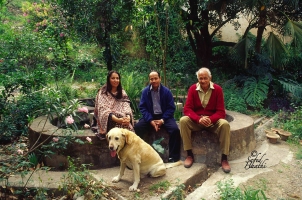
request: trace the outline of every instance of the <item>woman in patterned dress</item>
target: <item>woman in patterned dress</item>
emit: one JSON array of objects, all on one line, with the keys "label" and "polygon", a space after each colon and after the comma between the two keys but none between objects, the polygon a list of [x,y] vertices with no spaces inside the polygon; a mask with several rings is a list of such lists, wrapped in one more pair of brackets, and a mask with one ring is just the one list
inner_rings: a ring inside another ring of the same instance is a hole
[{"label": "woman in patterned dress", "polygon": [[116,71],[112,70],[113,71],[108,72],[107,79],[107,83],[99,89],[95,99],[95,105],[94,116],[97,122],[97,130],[96,135],[100,140],[104,139],[107,132],[114,127],[119,127],[128,129],[133,131],[133,114],[130,105],[130,101],[126,92],[122,89],[121,80],[120,74]]}]

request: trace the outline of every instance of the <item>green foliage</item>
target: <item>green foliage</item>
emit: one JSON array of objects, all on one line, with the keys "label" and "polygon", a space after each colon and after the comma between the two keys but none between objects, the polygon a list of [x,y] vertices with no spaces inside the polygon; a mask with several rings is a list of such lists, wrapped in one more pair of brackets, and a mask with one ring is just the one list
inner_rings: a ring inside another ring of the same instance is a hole
[{"label": "green foliage", "polygon": [[288,51],[283,42],[284,41],[281,41],[279,37],[272,32],[271,31],[265,45],[268,52],[268,55],[271,60],[272,64],[273,67],[282,69],[283,68],[284,60],[285,62],[284,57],[287,55]]},{"label": "green foliage", "polygon": [[168,189],[171,185],[171,183],[169,181],[165,180],[166,181],[161,181],[155,184],[150,186],[149,189],[152,193],[153,192],[163,191],[163,192],[168,190]]},{"label": "green foliage", "polygon": [[[11,97],[4,101],[4,98],[0,98],[2,107],[1,112],[0,119],[0,139],[5,141],[9,141],[14,138],[23,134],[26,135],[28,130],[27,126],[31,117],[39,115],[38,110],[42,109],[46,105],[47,99],[40,93],[30,93],[26,95],[22,95],[22,94],[17,97],[13,98],[14,93],[8,93],[4,95],[7,95]],[[13,90],[9,92],[14,92]]]},{"label": "green foliage", "polygon": [[302,148],[301,148],[297,150],[299,151],[296,153],[296,159],[302,160]]},{"label": "green foliage", "polygon": [[81,90],[72,88],[72,84],[68,83],[64,84],[63,84],[59,87],[58,92],[62,93],[61,94],[61,99],[59,100],[63,102],[68,101],[68,99],[75,99],[79,98],[79,95],[80,91]]},{"label": "green foliage", "polygon": [[133,111],[134,117],[135,119],[139,119],[141,115],[139,108],[139,101],[141,93],[143,86],[143,77],[139,73],[135,72],[130,72],[121,70],[122,78],[121,80],[123,88],[126,92],[131,102],[131,104],[130,104]]},{"label": "green foliage", "polygon": [[104,194],[108,192],[106,187],[102,180],[100,181],[96,181],[92,174],[90,173],[88,169],[89,165],[82,164],[79,168],[77,164],[76,165],[76,160],[72,159],[73,158],[68,157],[68,174],[62,178],[62,183],[60,184],[59,189],[61,189],[63,193],[70,197],[78,196],[85,196],[85,199],[100,199],[104,198],[106,194]]},{"label": "green foliage", "polygon": [[218,182],[217,184],[218,190],[220,197],[221,200],[238,199],[243,199],[243,195],[239,187],[235,188],[234,187],[234,183],[232,179],[230,179],[224,182]]},{"label": "green foliage", "polygon": [[295,45],[296,46],[301,46],[302,44],[301,42],[302,38],[302,23],[297,21],[290,20],[289,19],[285,25],[285,31],[286,35],[287,35],[293,38],[294,39],[293,42]]},{"label": "green foliage", "polygon": [[225,106],[227,110],[236,111],[242,113],[247,114],[247,106],[245,101],[239,88],[237,88],[235,84],[230,82],[228,82],[223,85],[224,97],[225,102]]},{"label": "green foliage", "polygon": [[251,53],[253,51],[252,48],[255,43],[255,36],[250,33],[249,33],[245,36],[247,37],[243,37],[230,51],[230,58],[235,61],[235,63],[239,64],[240,65],[244,65],[245,68],[248,68],[248,60]]},{"label": "green foliage", "polygon": [[179,121],[180,119],[183,115],[183,108],[181,108],[178,106],[176,106],[176,109],[174,113],[174,117],[176,121]]},{"label": "green foliage", "polygon": [[267,199],[263,191],[259,189],[257,190],[256,190],[252,188],[245,189],[243,193],[239,187],[234,188],[234,183],[232,179],[230,179],[223,182],[221,181],[217,183],[218,190],[220,197],[221,200],[238,200],[236,199],[245,200],[254,200]]},{"label": "green foliage", "polygon": [[37,166],[38,162],[38,159],[35,153],[30,153],[28,156],[29,161],[34,167]]},{"label": "green foliage", "polygon": [[[34,91],[41,89],[49,79],[49,75],[40,67],[37,67],[37,69],[30,73],[25,71],[24,69],[19,70],[14,72],[10,72],[5,74],[1,74],[0,77],[0,84],[5,88],[1,91],[0,98],[2,99],[2,103],[6,104],[9,100],[10,101],[9,97],[14,97],[14,92],[18,89],[20,94],[25,94],[25,95]],[[5,105],[1,105],[2,108]]]},{"label": "green foliage", "polygon": [[[48,113],[52,121],[56,118],[57,119],[56,126],[60,128],[60,127],[64,127],[69,126],[67,122],[66,121],[66,117],[70,116],[72,117],[76,117],[80,119],[81,119],[79,115],[75,112],[78,110],[76,109],[80,107],[80,101],[79,103],[78,99],[73,99],[66,102],[66,103],[61,101],[61,99],[57,99],[57,101],[52,103],[50,112]],[[78,130],[76,123],[72,123],[71,126],[74,128],[72,129]]]},{"label": "green foliage", "polygon": [[230,94],[230,95],[227,100],[225,106],[227,110],[229,110],[236,111],[241,113],[248,114],[247,112],[247,108],[246,104],[244,100],[240,95],[239,97],[239,93],[235,94]]},{"label": "green foliage", "polygon": [[158,152],[162,154],[164,154],[164,149],[161,145],[160,142],[165,139],[163,137],[159,139],[154,141],[152,144],[152,147]]},{"label": "green foliage", "polygon": [[280,111],[280,112],[278,116],[278,122],[280,127],[283,127],[283,129],[292,133],[291,140],[297,143],[302,139],[302,107],[300,106],[295,108],[295,112],[288,112]]},{"label": "green foliage", "polygon": [[246,79],[245,84],[244,82],[243,96],[248,105],[255,107],[261,107],[261,104],[267,97],[269,87],[269,83],[270,81],[268,77],[267,76],[263,77],[259,77],[258,81],[255,77],[250,77]]},{"label": "green foliage", "polygon": [[248,114],[248,107],[254,109],[262,110],[264,103],[267,99],[269,92],[270,85],[272,84],[272,78],[270,64],[269,60],[258,54],[256,54],[250,59],[249,68],[241,72],[243,74],[237,75],[231,79],[223,83],[225,102],[226,107],[228,110],[232,110],[247,114]]},{"label": "green foliage", "polygon": [[185,104],[181,102],[185,101],[185,96],[187,91],[184,89],[178,87],[182,87],[177,85],[176,90],[171,90],[172,94],[173,94],[176,108],[174,113],[174,117],[176,121],[179,121],[180,119],[183,115],[183,105]]},{"label": "green foliage", "polygon": [[[167,79],[167,84],[166,86],[172,90],[173,90],[173,94],[176,96],[182,96],[186,94],[187,90],[193,83],[197,82],[197,78],[196,77],[195,72],[189,73],[190,70],[189,70],[185,72],[187,73],[176,72],[170,71],[167,73],[167,77],[170,79]],[[164,81],[162,77],[162,84],[164,84]],[[176,71],[176,68],[175,69]]]},{"label": "green foliage", "polygon": [[278,80],[279,82],[283,87],[283,88],[286,92],[290,92],[295,98],[302,98],[302,85],[295,81],[290,79],[288,79],[284,77],[280,77]]},{"label": "green foliage", "polygon": [[141,78],[144,80],[148,80],[148,75],[150,71],[154,69],[155,65],[154,61],[148,61],[144,59],[133,59],[128,57],[127,56],[123,62],[120,66],[118,65],[119,68],[123,71],[128,72],[132,72],[134,71],[139,73]]},{"label": "green foliage", "polygon": [[185,186],[184,184],[180,184],[178,185],[177,185],[175,190],[172,191],[172,195],[167,199],[171,200],[181,200],[185,199],[185,194],[184,192]]}]

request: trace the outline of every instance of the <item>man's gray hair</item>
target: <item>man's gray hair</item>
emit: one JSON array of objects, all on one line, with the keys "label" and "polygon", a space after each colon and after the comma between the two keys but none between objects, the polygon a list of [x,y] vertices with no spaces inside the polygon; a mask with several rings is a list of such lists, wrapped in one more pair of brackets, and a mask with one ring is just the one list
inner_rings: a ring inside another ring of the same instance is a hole
[{"label": "man's gray hair", "polygon": [[198,78],[198,74],[203,72],[207,72],[210,78],[211,77],[212,77],[211,73],[209,69],[205,67],[203,67],[199,69],[196,73],[197,78]]}]

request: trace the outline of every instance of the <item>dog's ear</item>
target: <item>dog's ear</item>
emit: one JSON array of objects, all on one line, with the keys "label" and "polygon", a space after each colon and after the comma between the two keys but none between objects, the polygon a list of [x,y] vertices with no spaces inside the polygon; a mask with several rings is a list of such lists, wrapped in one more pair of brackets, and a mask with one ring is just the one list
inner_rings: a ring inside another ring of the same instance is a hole
[{"label": "dog's ear", "polygon": [[130,133],[130,131],[126,129],[122,129],[122,134],[125,138],[125,140],[127,144],[131,144],[133,140],[133,135],[131,131]]},{"label": "dog's ear", "polygon": [[108,142],[109,141],[108,134],[106,134],[106,138]]}]

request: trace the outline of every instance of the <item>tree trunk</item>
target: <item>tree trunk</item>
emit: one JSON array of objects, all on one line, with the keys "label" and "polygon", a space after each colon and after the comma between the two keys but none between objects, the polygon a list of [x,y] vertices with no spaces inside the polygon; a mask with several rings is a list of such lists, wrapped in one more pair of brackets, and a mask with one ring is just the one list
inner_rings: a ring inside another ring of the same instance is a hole
[{"label": "tree trunk", "polygon": [[212,44],[211,37],[208,30],[208,26],[209,16],[208,18],[209,11],[205,10],[201,12],[202,19],[200,21],[197,8],[198,8],[197,4],[198,4],[197,0],[191,0],[189,1],[190,7],[190,13],[189,11],[187,17],[186,21],[188,21],[187,26],[186,24],[186,29],[192,49],[195,54],[196,58],[196,65],[199,67],[209,67],[210,61],[211,61],[212,51]]},{"label": "tree trunk", "polygon": [[261,47],[262,37],[267,23],[266,22],[267,18],[266,20],[266,15],[267,13],[266,8],[265,6],[261,6],[260,11],[259,19],[258,24],[257,34],[256,39],[255,50],[257,53],[261,53]]},{"label": "tree trunk", "polygon": [[113,60],[111,48],[111,40],[110,36],[111,30],[111,25],[112,5],[110,1],[102,1],[97,4],[98,9],[96,13],[95,14],[95,18],[100,21],[99,22],[99,26],[97,27],[97,31],[96,38],[100,46],[101,47],[105,47],[103,54],[104,59],[106,62],[107,67],[108,71],[112,70],[113,66],[112,62]]}]

